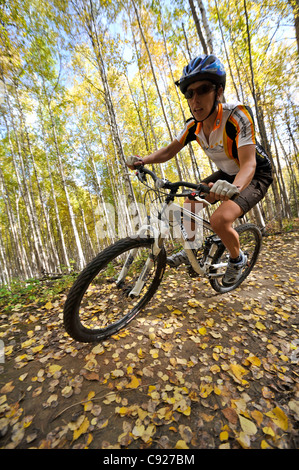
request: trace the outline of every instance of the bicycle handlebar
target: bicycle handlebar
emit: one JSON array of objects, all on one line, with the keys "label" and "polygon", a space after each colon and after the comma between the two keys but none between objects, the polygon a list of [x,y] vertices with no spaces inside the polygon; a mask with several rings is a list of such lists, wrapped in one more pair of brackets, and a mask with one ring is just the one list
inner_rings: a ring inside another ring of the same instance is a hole
[{"label": "bicycle handlebar", "polygon": [[[208,194],[210,193],[211,189],[210,187],[202,183],[196,184],[188,182],[180,181],[172,183],[166,179],[161,179],[157,177],[155,173],[150,170],[146,169],[142,164],[137,169],[136,175],[141,182],[145,184],[146,178],[146,174],[150,175],[154,181],[157,189],[163,189],[161,188],[169,189],[172,191],[176,192],[179,187],[184,187],[195,190],[196,193],[189,195],[193,198],[203,193]],[[234,194],[229,200],[234,200],[239,194]],[[182,194],[178,195],[175,196],[184,196]],[[189,194],[184,194],[186,197]]]},{"label": "bicycle handlebar", "polygon": [[173,183],[165,179],[161,179],[157,177],[155,173],[148,169],[144,168],[141,164],[137,169],[136,174],[139,180],[143,183],[146,181],[146,175],[151,176],[155,183],[155,186],[158,190],[163,188],[172,190],[176,191],[180,187],[184,187],[198,191],[200,193],[204,193],[208,194],[211,188],[203,184],[196,184],[188,182],[180,181]]}]

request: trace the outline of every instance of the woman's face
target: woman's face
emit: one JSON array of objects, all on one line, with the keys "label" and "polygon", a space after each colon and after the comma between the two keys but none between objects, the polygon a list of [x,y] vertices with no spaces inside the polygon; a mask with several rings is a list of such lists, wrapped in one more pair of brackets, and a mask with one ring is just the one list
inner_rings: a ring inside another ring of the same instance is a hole
[{"label": "woman's face", "polygon": [[[208,116],[212,109],[215,100],[216,86],[208,81],[198,81],[193,83],[187,88],[186,97],[188,101],[191,111],[193,115],[197,121],[203,121]],[[192,95],[190,99],[188,95]]]}]

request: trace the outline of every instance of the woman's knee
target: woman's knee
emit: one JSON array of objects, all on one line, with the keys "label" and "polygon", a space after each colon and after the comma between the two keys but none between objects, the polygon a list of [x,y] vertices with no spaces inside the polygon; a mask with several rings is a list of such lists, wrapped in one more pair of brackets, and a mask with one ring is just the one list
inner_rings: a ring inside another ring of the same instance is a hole
[{"label": "woman's knee", "polygon": [[236,219],[235,215],[232,212],[224,210],[216,210],[212,215],[210,219],[210,222],[212,227],[215,231],[223,229],[225,227],[230,227]]},{"label": "woman's knee", "polygon": [[227,223],[224,219],[222,215],[223,214],[217,214],[215,211],[210,218],[210,223],[213,230],[217,232],[219,228],[223,227]]}]

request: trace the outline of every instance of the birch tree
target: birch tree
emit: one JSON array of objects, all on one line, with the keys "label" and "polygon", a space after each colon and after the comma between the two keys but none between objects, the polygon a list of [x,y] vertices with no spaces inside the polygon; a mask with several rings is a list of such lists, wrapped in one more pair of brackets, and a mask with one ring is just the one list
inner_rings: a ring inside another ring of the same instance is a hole
[{"label": "birch tree", "polygon": [[199,39],[203,49],[204,54],[208,54],[208,50],[206,42],[204,37],[202,31],[199,18],[196,11],[195,5],[193,0],[189,0],[189,3],[192,14],[195,24]]},{"label": "birch tree", "polygon": [[131,204],[134,203],[134,195],[132,187],[125,162],[125,157],[120,137],[110,88],[107,76],[102,50],[101,40],[99,34],[99,28],[101,23],[101,19],[99,15],[99,5],[96,6],[95,2],[91,0],[87,2],[79,0],[75,0],[74,4],[78,18],[78,21],[81,21],[89,37],[95,56],[96,62],[103,86],[105,103],[109,120],[109,125],[116,152],[123,171],[124,179],[127,195]]},{"label": "birch tree", "polygon": [[201,15],[204,29],[206,34],[207,40],[207,44],[209,53],[211,54],[214,52],[213,43],[213,39],[212,34],[207,17],[206,12],[206,8],[205,10],[204,4],[202,0],[197,0],[198,5]]}]

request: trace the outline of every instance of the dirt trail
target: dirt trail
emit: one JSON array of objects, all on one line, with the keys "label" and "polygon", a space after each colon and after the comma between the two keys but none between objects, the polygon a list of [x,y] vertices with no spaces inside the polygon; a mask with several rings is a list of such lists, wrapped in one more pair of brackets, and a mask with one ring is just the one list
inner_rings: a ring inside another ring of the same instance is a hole
[{"label": "dirt trail", "polygon": [[298,448],[299,392],[298,362],[299,358],[298,281],[298,252],[299,236],[294,233],[265,237],[263,251],[255,269],[243,285],[231,294],[216,294],[206,281],[190,278],[183,268],[178,271],[169,270],[158,293],[145,310],[127,329],[98,346],[77,343],[67,336],[63,329],[62,312],[65,296],[41,306],[30,304],[25,308],[17,305],[11,313],[1,314],[1,339],[5,345],[5,362],[0,365],[0,448],[23,448],[169,449],[228,448],[233,449]]}]

